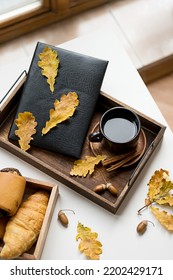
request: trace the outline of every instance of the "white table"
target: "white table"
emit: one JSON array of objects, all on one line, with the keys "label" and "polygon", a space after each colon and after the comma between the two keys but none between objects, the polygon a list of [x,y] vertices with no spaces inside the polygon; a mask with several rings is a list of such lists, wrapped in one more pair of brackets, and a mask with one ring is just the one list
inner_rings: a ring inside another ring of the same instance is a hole
[{"label": "white table", "polygon": [[[53,216],[45,245],[41,259],[74,260],[81,260],[86,258],[78,251],[78,244],[75,239],[77,233],[76,229],[78,221],[96,231],[99,235],[98,239],[102,242],[103,246],[102,260],[118,260],[151,259],[155,260],[164,259],[172,259],[172,249],[173,235],[166,231],[156,220],[149,210],[144,211],[142,217],[137,215],[137,211],[144,203],[148,188],[147,184],[151,176],[155,170],[162,168],[169,170],[173,179],[173,135],[169,127],[167,127],[163,140],[159,145],[136,181],[115,215],[110,213],[106,210],[58,182],[60,194]],[[102,87],[103,91],[167,126],[167,124],[147,89],[115,35],[115,34],[107,31],[103,37],[103,32],[92,34],[88,36],[78,38],[61,45],[61,47],[74,51],[104,59],[109,60],[109,64],[105,76]],[[3,149],[0,149],[0,168],[14,166],[20,170],[24,176],[50,182],[57,182],[53,179],[40,171],[19,159],[17,157]],[[69,224],[68,228],[64,228],[57,220],[57,214],[60,209],[66,209],[66,208],[74,210],[75,214],[68,212]],[[143,219],[154,221],[155,227],[149,224],[148,229],[143,236],[139,236],[136,232],[136,225]]]}]

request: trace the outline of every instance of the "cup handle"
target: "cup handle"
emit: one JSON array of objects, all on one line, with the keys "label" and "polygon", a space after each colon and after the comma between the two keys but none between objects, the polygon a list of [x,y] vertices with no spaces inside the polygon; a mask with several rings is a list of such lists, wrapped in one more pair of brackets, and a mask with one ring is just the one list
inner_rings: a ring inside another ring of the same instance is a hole
[{"label": "cup handle", "polygon": [[97,131],[99,132],[94,132],[89,135],[89,141],[92,142],[101,142],[101,141],[103,137],[101,133],[102,132]]}]

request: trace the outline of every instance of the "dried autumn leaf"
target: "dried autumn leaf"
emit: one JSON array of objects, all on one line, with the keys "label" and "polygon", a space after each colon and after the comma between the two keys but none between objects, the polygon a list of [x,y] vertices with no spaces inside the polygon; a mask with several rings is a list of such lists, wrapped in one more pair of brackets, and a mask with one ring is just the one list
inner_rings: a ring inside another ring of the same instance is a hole
[{"label": "dried autumn leaf", "polygon": [[52,48],[46,47],[45,47],[42,53],[39,54],[39,59],[40,57],[41,61],[38,61],[38,65],[41,69],[42,67],[42,75],[46,76],[47,78],[47,82],[50,86],[50,89],[53,94],[54,90],[55,79],[57,75],[58,71],[59,62],[60,62],[58,58],[57,57],[58,55],[56,51],[51,49]]},{"label": "dried autumn leaf", "polygon": [[95,232],[91,232],[91,229],[88,227],[86,227],[80,223],[78,223],[77,230],[78,233],[76,237],[77,242],[80,238],[80,242],[78,247],[79,251],[84,253],[87,257],[93,260],[99,260],[100,258],[100,256],[99,256],[102,252],[101,246],[102,248],[102,244],[101,242],[97,240],[98,234]]},{"label": "dried autumn leaf", "polygon": [[145,201],[145,206],[149,206],[151,203],[150,199],[146,198]]},{"label": "dried autumn leaf", "polygon": [[85,159],[80,159],[75,161],[74,164],[74,165],[70,173],[70,175],[75,176],[81,176],[86,177],[89,172],[90,176],[94,171],[95,165],[99,164],[99,163],[105,159],[106,159],[106,156],[104,155],[97,155],[96,157],[90,156],[86,156]]},{"label": "dried autumn leaf", "polygon": [[156,202],[161,205],[166,204],[170,205],[168,206],[173,206],[173,195],[168,195],[164,197],[157,200]]},{"label": "dried autumn leaf", "polygon": [[156,200],[164,196],[172,189],[173,189],[173,182],[170,180],[169,173],[167,170],[159,169],[161,170],[156,170],[154,174],[151,178],[148,184],[149,187],[148,196],[151,202]]},{"label": "dried autumn leaf", "polygon": [[34,138],[30,137],[37,132],[36,131],[35,127],[37,126],[37,121],[36,123],[35,118],[31,112],[23,112],[25,113],[20,113],[19,112],[18,117],[15,121],[15,125],[16,124],[18,128],[19,129],[15,130],[16,137],[17,136],[20,138],[18,142],[22,150],[27,151],[30,147],[29,142]]},{"label": "dried autumn leaf", "polygon": [[42,129],[42,134],[46,134],[47,133],[58,124],[70,118],[74,113],[76,109],[76,108],[79,104],[78,96],[76,92],[70,92],[66,95],[67,94],[62,94],[62,95],[59,102],[59,100],[55,100],[54,105],[54,109],[50,109],[50,117],[49,121],[46,122],[46,126]]},{"label": "dried autumn leaf", "polygon": [[152,206],[150,208],[152,212],[161,224],[169,231],[173,231],[173,215],[169,215],[166,211],[159,210],[159,209]]}]

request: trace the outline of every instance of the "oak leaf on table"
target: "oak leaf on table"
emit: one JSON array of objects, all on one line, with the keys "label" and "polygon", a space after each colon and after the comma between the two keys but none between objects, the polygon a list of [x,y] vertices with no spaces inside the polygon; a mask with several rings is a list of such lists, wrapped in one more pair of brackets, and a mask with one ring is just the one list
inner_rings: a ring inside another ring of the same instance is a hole
[{"label": "oak leaf on table", "polygon": [[54,105],[54,109],[50,109],[49,113],[50,117],[50,118],[46,123],[45,127],[42,129],[42,133],[43,135],[47,133],[53,128],[57,126],[57,124],[61,123],[73,116],[77,106],[79,105],[79,101],[78,96],[76,92],[70,92],[66,95],[67,94],[62,94],[62,95],[59,102],[59,100],[55,100]]},{"label": "oak leaf on table", "polygon": [[169,231],[173,231],[173,215],[169,214],[165,211],[163,210],[159,210],[158,208],[151,206],[150,208],[152,212],[158,220],[162,225],[163,226]]},{"label": "oak leaf on table", "polygon": [[155,201],[166,195],[172,188],[173,190],[173,183],[170,178],[169,173],[167,170],[161,169],[160,170],[156,170],[150,180],[148,184],[149,187],[148,192],[148,198],[149,198],[151,202]]},{"label": "oak leaf on table", "polygon": [[58,54],[56,50],[53,50],[49,47],[45,47],[42,53],[39,54],[40,61],[38,61],[38,65],[41,69],[42,67],[42,75],[46,77],[47,77],[47,83],[49,84],[51,92],[53,93],[54,91],[55,78],[56,78],[58,71],[58,67],[60,62],[58,58],[57,59]]},{"label": "oak leaf on table", "polygon": [[77,242],[80,238],[80,242],[78,247],[79,251],[85,254],[85,256],[92,260],[98,260],[100,259],[100,255],[102,252],[102,248],[101,250],[102,244],[101,242],[97,240],[98,235],[96,232],[92,232],[90,228],[85,226],[79,222],[77,228],[78,235],[77,233],[76,238]]},{"label": "oak leaf on table", "polygon": [[170,194],[169,196],[169,194],[161,198],[156,201],[159,205],[166,205],[166,204],[170,206],[173,206],[173,195]]},{"label": "oak leaf on table", "polygon": [[[162,169],[159,170],[156,170],[150,179],[149,183],[148,184],[148,190],[147,199],[145,199],[145,206],[147,207],[149,206],[151,211],[162,225],[169,231],[173,231],[173,215],[170,214],[164,210],[161,209],[162,205],[164,206],[171,207],[173,206],[173,195],[170,190],[173,190],[173,180],[172,182],[169,173],[169,171]],[[149,205],[153,205],[154,204],[159,205],[160,209],[156,207]],[[146,208],[142,207],[138,212],[139,214],[141,209]]]},{"label": "oak leaf on table", "polygon": [[37,121],[36,123],[35,118],[31,112],[30,112],[24,111],[26,112],[20,113],[19,112],[18,117],[15,121],[15,123],[18,128],[19,129],[15,130],[15,135],[19,137],[19,139],[18,141],[20,146],[22,150],[27,151],[30,147],[29,142],[34,139],[33,138],[32,135],[36,133],[36,131],[35,127],[37,126]]}]

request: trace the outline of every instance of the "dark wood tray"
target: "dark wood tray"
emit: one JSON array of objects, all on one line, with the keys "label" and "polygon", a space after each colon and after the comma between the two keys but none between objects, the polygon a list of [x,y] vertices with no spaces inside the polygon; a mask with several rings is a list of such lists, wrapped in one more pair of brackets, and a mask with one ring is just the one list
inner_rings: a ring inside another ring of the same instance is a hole
[{"label": "dark wood tray", "polygon": [[[75,160],[72,158],[45,150],[32,146],[28,152],[24,152],[19,148],[18,143],[13,143],[8,140],[8,135],[14,116],[14,110],[20,97],[22,86],[26,79],[26,73],[24,72],[19,78],[15,85],[11,88],[9,92],[1,102],[0,107],[0,146],[24,160],[54,178],[63,183],[75,191],[111,212],[115,213],[145,165],[163,136],[166,128],[165,126],[146,116],[117,100],[102,92],[100,94],[96,109],[88,132],[89,134],[98,122],[104,111],[115,106],[124,106],[134,110],[138,115],[141,121],[142,127],[146,137],[146,148],[144,154],[139,160],[139,161],[125,168],[121,168],[111,172],[107,172],[104,167],[98,167],[94,173],[84,178],[71,176],[70,172],[73,166]],[[94,192],[93,189],[95,186],[105,182],[105,181],[114,184],[119,190],[119,194],[117,197],[113,195],[107,190],[101,195]],[[86,138],[81,157],[82,159],[87,155],[94,156],[88,140],[88,136]]]}]

